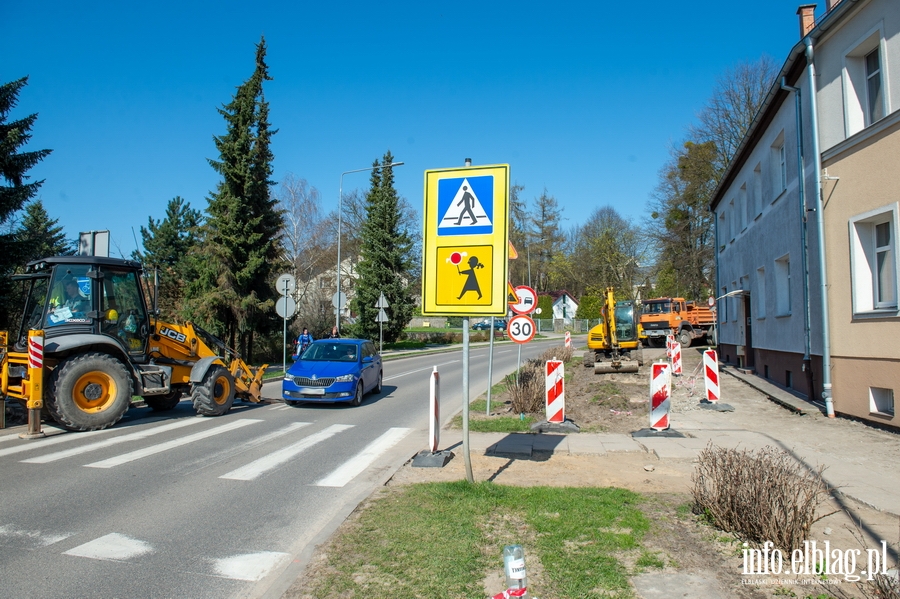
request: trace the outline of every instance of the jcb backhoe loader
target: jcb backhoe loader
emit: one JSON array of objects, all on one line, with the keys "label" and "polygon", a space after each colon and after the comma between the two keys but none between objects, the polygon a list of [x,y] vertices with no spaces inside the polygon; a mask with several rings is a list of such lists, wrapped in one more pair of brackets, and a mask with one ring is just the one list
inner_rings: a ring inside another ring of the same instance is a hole
[{"label": "jcb backhoe loader", "polygon": [[195,411],[204,416],[219,416],[229,411],[236,397],[246,401],[259,402],[265,365],[254,370],[217,338],[191,323],[179,324],[159,322],[154,290],[153,309],[149,308],[142,282],[142,266],[135,261],[93,256],[66,256],[43,259],[29,263],[24,274],[13,276],[25,285],[25,302],[21,324],[12,337],[0,331],[0,394],[8,401],[22,401],[29,413],[29,433],[40,431],[40,411],[45,410],[60,426],[73,431],[103,430],[119,421],[131,404],[133,395],[142,397],[152,410],[172,410],[185,394],[189,394]]},{"label": "jcb backhoe loader", "polygon": [[610,287],[606,289],[606,295],[600,323],[588,332],[588,351],[584,354],[583,361],[585,367],[593,366],[595,374],[614,373],[635,373],[643,363],[641,343],[638,334],[639,313],[633,301],[614,301],[614,288]]}]

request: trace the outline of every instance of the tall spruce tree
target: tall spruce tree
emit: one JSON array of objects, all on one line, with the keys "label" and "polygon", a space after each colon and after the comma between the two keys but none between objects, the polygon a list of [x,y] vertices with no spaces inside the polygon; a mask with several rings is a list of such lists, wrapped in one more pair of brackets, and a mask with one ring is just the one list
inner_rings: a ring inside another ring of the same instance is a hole
[{"label": "tall spruce tree", "polygon": [[42,181],[29,182],[27,172],[49,154],[52,150],[41,150],[25,152],[20,151],[31,138],[31,130],[37,118],[36,113],[17,120],[8,121],[9,114],[17,104],[19,93],[29,79],[25,77],[12,82],[0,84],[0,232],[0,276],[0,328],[8,328],[12,323],[9,318],[19,307],[13,304],[17,299],[12,294],[12,285],[7,275],[23,263],[26,257],[23,246],[18,242],[18,232],[11,225],[17,211],[37,193]]},{"label": "tall spruce tree", "polygon": [[76,244],[71,240],[67,239],[63,231],[63,227],[58,224],[58,219],[51,219],[43,205],[42,200],[38,199],[27,204],[18,230],[17,239],[20,245],[23,261],[26,262],[51,256],[68,255],[74,254]]},{"label": "tall spruce tree", "polygon": [[388,150],[380,164],[377,160],[372,164],[382,167],[373,170],[371,177],[371,186],[366,198],[366,220],[364,224],[358,269],[359,277],[356,281],[352,307],[358,318],[354,331],[360,337],[374,340],[379,339],[379,324],[376,320],[380,310],[375,307],[382,292],[389,306],[386,310],[388,322],[383,323],[383,340],[388,343],[396,341],[412,317],[414,311],[411,250],[413,245],[409,233],[403,228],[399,197],[395,189],[392,168],[383,166],[393,163],[393,155]]},{"label": "tall spruce tree", "polygon": [[272,284],[273,274],[284,266],[280,243],[283,221],[276,199],[270,192],[272,169],[271,136],[275,134],[268,121],[268,106],[263,93],[263,82],[271,80],[265,60],[266,45],[263,37],[256,48],[256,67],[252,76],[238,88],[231,102],[218,110],[226,120],[227,134],[213,137],[221,158],[208,161],[223,178],[209,199],[201,249],[194,257],[195,278],[188,288],[189,307],[193,316],[223,336],[244,355],[252,359],[254,334],[268,334],[277,324],[273,309],[277,296]]},{"label": "tall spruce tree", "polygon": [[203,219],[200,211],[192,209],[183,198],[177,196],[168,202],[165,218],[160,220],[148,218],[148,226],[140,228],[144,250],[144,255],[135,254],[134,257],[141,260],[146,267],[157,269],[159,276],[158,304],[164,319],[173,320],[179,317],[185,290],[185,282],[190,279],[188,257],[198,245],[197,229]]}]

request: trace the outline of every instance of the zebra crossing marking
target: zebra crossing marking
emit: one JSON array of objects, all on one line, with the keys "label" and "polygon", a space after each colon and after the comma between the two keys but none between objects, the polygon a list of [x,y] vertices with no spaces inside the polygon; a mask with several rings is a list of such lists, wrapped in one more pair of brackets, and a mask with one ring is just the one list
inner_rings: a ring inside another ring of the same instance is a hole
[{"label": "zebra crossing marking", "polygon": [[110,533],[64,552],[65,555],[108,561],[124,562],[130,559],[155,552],[153,547],[148,543],[117,533]]},{"label": "zebra crossing marking", "polygon": [[390,429],[364,448],[361,452],[346,462],[329,475],[318,481],[315,485],[329,487],[343,487],[369,466],[382,454],[392,447],[408,434],[409,428],[394,427]]}]

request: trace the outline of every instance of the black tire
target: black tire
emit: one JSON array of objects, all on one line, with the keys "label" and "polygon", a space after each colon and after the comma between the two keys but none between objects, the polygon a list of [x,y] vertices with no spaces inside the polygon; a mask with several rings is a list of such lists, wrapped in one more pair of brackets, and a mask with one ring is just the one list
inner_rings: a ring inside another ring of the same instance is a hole
[{"label": "black tire", "polygon": [[130,406],[132,395],[132,378],[121,361],[107,354],[97,353],[87,353],[66,358],[53,370],[46,398],[46,406],[52,418],[64,428],[74,431],[88,431],[105,429],[118,422]]},{"label": "black tire", "polygon": [[232,407],[235,397],[235,385],[233,377],[227,369],[222,366],[214,364],[210,366],[200,383],[196,383],[192,386],[191,399],[194,408],[197,413],[204,416],[218,416],[226,414]]},{"label": "black tire", "polygon": [[383,376],[383,371],[380,371],[378,375],[377,381],[375,386],[372,391],[373,394],[380,394],[382,390]]},{"label": "black tire", "polygon": [[355,394],[353,398],[350,403],[352,406],[357,407],[361,405],[363,396],[363,384],[361,380],[357,385]]},{"label": "black tire", "polygon": [[148,396],[143,398],[147,406],[154,411],[168,411],[174,409],[181,400],[184,393],[180,390],[164,395]]},{"label": "black tire", "polygon": [[682,329],[678,335],[678,341],[683,348],[688,348],[692,345],[693,338],[690,332],[686,329]]}]

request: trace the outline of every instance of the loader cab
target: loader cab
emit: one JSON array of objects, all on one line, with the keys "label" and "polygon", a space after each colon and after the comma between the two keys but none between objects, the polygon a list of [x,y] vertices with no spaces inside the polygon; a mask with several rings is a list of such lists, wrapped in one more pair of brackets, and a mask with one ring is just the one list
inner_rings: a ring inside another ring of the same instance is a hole
[{"label": "loader cab", "polygon": [[36,261],[26,265],[26,273],[14,278],[26,280],[27,286],[25,306],[18,339],[26,339],[29,329],[43,329],[47,342],[62,336],[85,335],[84,343],[92,343],[90,335],[102,335],[113,339],[128,354],[134,358],[145,354],[149,338],[150,324],[140,279],[140,265],[131,261],[112,258],[88,256],[61,256]]}]

